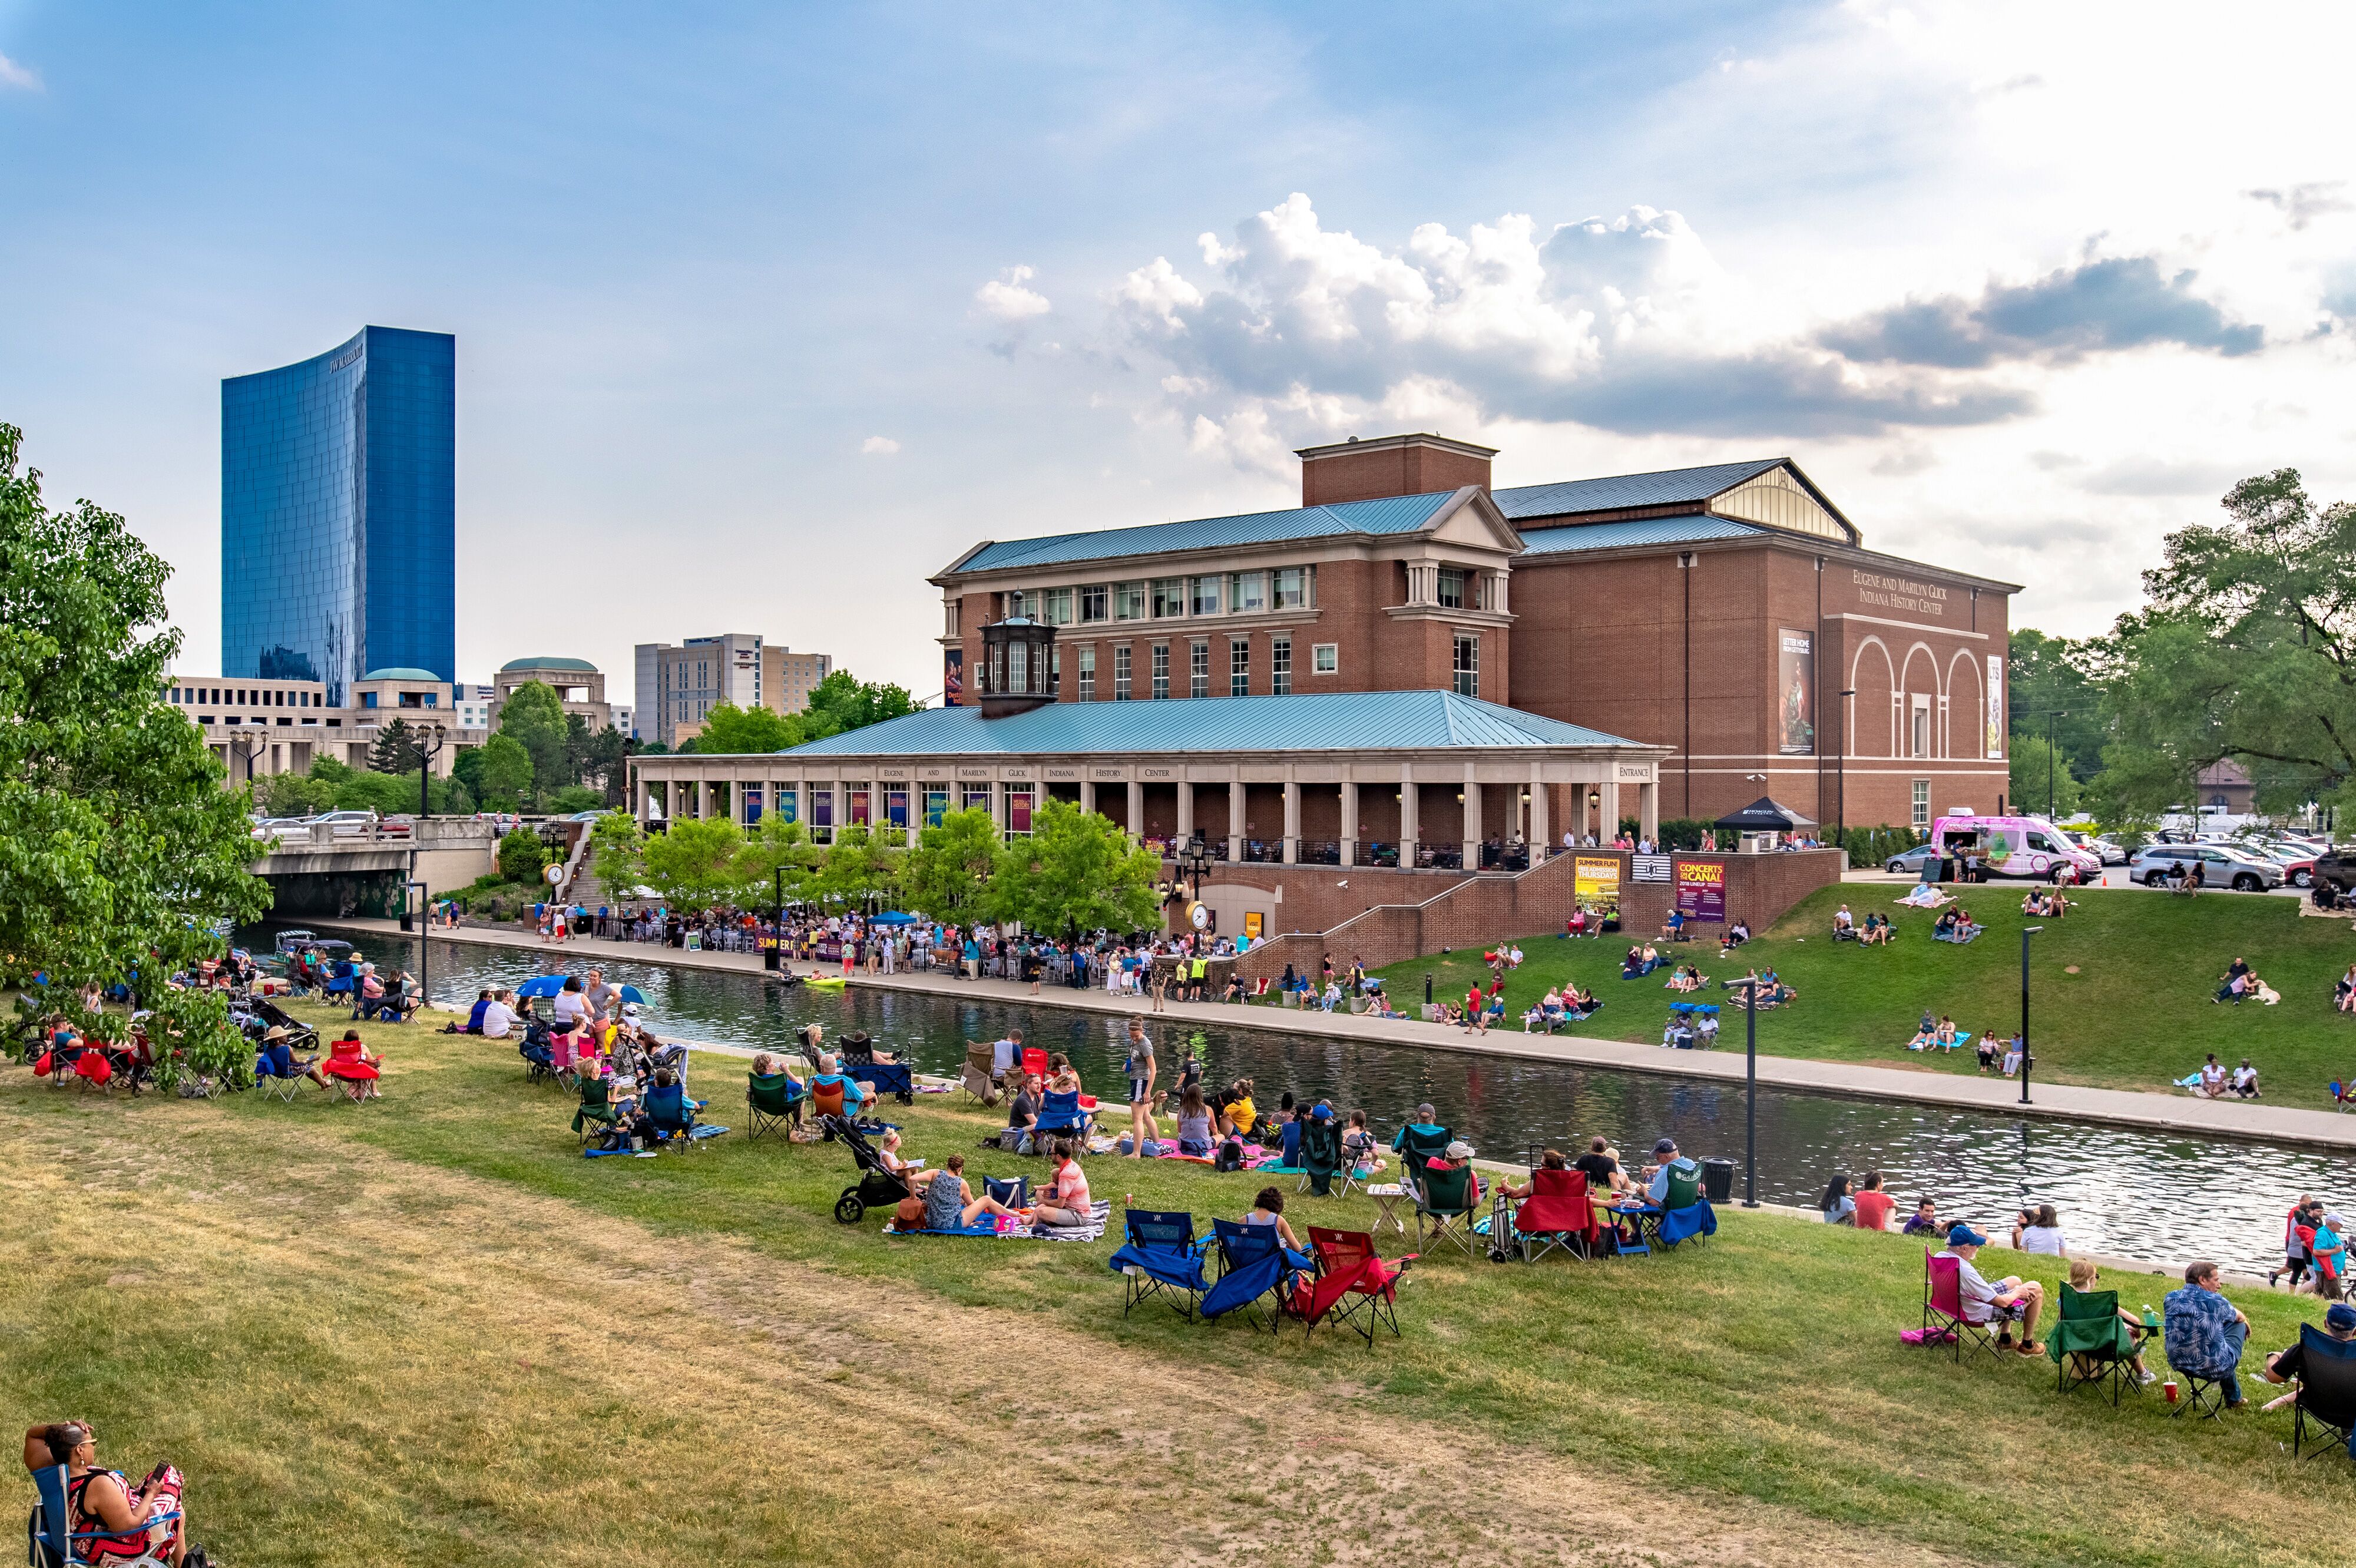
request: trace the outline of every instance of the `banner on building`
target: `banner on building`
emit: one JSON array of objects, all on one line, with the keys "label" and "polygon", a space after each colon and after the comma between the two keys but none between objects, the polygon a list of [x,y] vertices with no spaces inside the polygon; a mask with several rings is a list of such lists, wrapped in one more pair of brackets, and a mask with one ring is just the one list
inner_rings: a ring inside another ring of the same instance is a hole
[{"label": "banner on building", "polygon": [[1631,872],[1633,880],[1639,883],[1669,883],[1672,879],[1672,858],[1667,855],[1635,854],[1631,857]]},{"label": "banner on building", "polygon": [[1992,655],[1987,657],[1986,737],[1986,757],[1998,760],[2004,756],[2006,702],[2003,686],[2004,677],[2004,662],[2002,657]]},{"label": "banner on building", "polygon": [[1688,921],[1725,923],[1725,864],[1719,861],[1680,860],[1676,865],[1676,907]]},{"label": "banner on building", "polygon": [[1809,633],[1783,628],[1778,633],[1777,738],[1781,755],[1804,756],[1815,755],[1816,725],[1814,694],[1813,639]]},{"label": "banner on building", "polygon": [[944,650],[944,679],[945,684],[944,705],[948,707],[962,706],[964,650],[960,648]]},{"label": "banner on building", "polygon": [[1612,917],[1617,917],[1620,892],[1621,863],[1617,857],[1579,855],[1575,862],[1575,898],[1578,905],[1590,913]]}]

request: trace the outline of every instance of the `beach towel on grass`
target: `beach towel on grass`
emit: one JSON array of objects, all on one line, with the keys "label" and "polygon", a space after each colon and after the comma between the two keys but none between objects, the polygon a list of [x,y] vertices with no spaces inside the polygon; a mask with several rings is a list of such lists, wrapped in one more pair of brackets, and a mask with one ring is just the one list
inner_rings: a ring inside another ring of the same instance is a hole
[{"label": "beach towel on grass", "polygon": [[1031,1225],[1029,1233],[1041,1239],[1063,1241],[1084,1241],[1100,1239],[1106,1232],[1111,1204],[1109,1198],[1092,1202],[1090,1219],[1085,1224],[1067,1226]]},{"label": "beach towel on grass", "polygon": [[1248,1167],[1257,1173],[1284,1176],[1298,1176],[1306,1174],[1306,1167],[1282,1164],[1281,1156]]},{"label": "beach towel on grass", "polygon": [[1000,1216],[983,1215],[971,1226],[950,1229],[916,1228],[906,1230],[900,1229],[895,1221],[884,1227],[882,1233],[888,1235],[905,1235],[996,1238],[1027,1235],[1027,1231],[1018,1224],[1004,1230],[1000,1230]]}]

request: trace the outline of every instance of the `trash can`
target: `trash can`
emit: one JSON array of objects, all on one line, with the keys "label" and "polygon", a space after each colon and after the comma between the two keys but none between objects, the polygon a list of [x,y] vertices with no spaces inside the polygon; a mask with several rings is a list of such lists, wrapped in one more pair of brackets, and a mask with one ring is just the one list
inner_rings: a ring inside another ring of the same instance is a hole
[{"label": "trash can", "polygon": [[1732,1162],[1722,1159],[1708,1159],[1701,1162],[1703,1176],[1704,1197],[1713,1203],[1723,1203],[1730,1198],[1735,1167]]},{"label": "trash can", "polygon": [[763,942],[762,952],[764,971],[774,972],[780,969],[781,955],[779,946],[775,940]]}]

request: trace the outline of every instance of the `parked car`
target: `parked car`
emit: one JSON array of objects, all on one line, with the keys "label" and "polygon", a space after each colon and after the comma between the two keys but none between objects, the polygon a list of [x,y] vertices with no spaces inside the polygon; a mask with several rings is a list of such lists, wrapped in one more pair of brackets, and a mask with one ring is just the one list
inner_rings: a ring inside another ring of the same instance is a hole
[{"label": "parked car", "polygon": [[2312,879],[2319,904],[2324,900],[2323,889],[2329,889],[2334,903],[2356,894],[2356,847],[2343,850],[2329,850],[2318,855],[2313,866]]},{"label": "parked car", "polygon": [[2126,865],[2128,852],[2115,841],[2104,836],[2075,830],[2066,830],[2066,835],[2074,844],[2097,857],[2104,866]]},{"label": "parked car", "polygon": [[575,812],[560,820],[563,821],[584,822],[594,822],[608,813],[603,810]]},{"label": "parked car", "polygon": [[2129,879],[2152,886],[2162,886],[2180,863],[2189,875],[2193,865],[2201,865],[2203,886],[2212,888],[2227,887],[2240,891],[2260,891],[2280,886],[2286,879],[2285,868],[2279,861],[2228,845],[2213,843],[2149,845],[2136,852],[2128,862]]},{"label": "parked car", "polygon": [[2310,886],[2317,853],[2312,847],[2289,841],[2259,841],[2256,847],[2283,864],[2286,878],[2292,886],[2303,888]]},{"label": "parked car", "polygon": [[374,831],[378,822],[377,812],[365,809],[350,809],[327,812],[305,820],[305,825],[312,827],[326,825],[331,830],[332,836],[363,836]]},{"label": "parked car", "polygon": [[1885,864],[1885,872],[1919,876],[1925,862],[1937,857],[1938,852],[1934,846],[1927,843],[1893,854]]}]

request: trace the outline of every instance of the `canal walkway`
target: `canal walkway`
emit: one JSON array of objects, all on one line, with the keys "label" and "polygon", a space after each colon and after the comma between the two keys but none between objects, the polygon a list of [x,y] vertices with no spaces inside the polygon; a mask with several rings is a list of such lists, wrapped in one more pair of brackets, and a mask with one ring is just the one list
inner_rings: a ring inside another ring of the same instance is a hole
[{"label": "canal walkway", "polygon": [[[2030,1116],[2356,1150],[2356,1117],[2277,1105],[2032,1081],[2029,1105],[2020,1104],[2018,1081],[1762,1054],[1757,1080],[1767,1088],[1885,1102],[1906,1101],[2010,1116]],[[1161,1016],[1173,1024],[1191,1022],[1394,1047],[1402,1046],[1739,1084],[1746,1076],[1739,1013],[1725,1015],[1726,1032],[1717,1051],[1676,1051],[1643,1044],[1498,1029],[1473,1036],[1444,1025],[1269,1006],[1170,1003]],[[757,975],[764,972],[758,955],[681,950],[654,944],[576,939],[558,946],[524,932],[464,927],[430,932],[431,938],[538,955],[552,968],[582,969],[599,959]],[[1043,985],[1035,997],[1023,983],[921,973],[850,976],[853,986],[1110,1015],[1151,1014],[1151,1004],[1088,989]],[[353,918],[318,924],[392,937],[404,936],[396,921]]]}]

